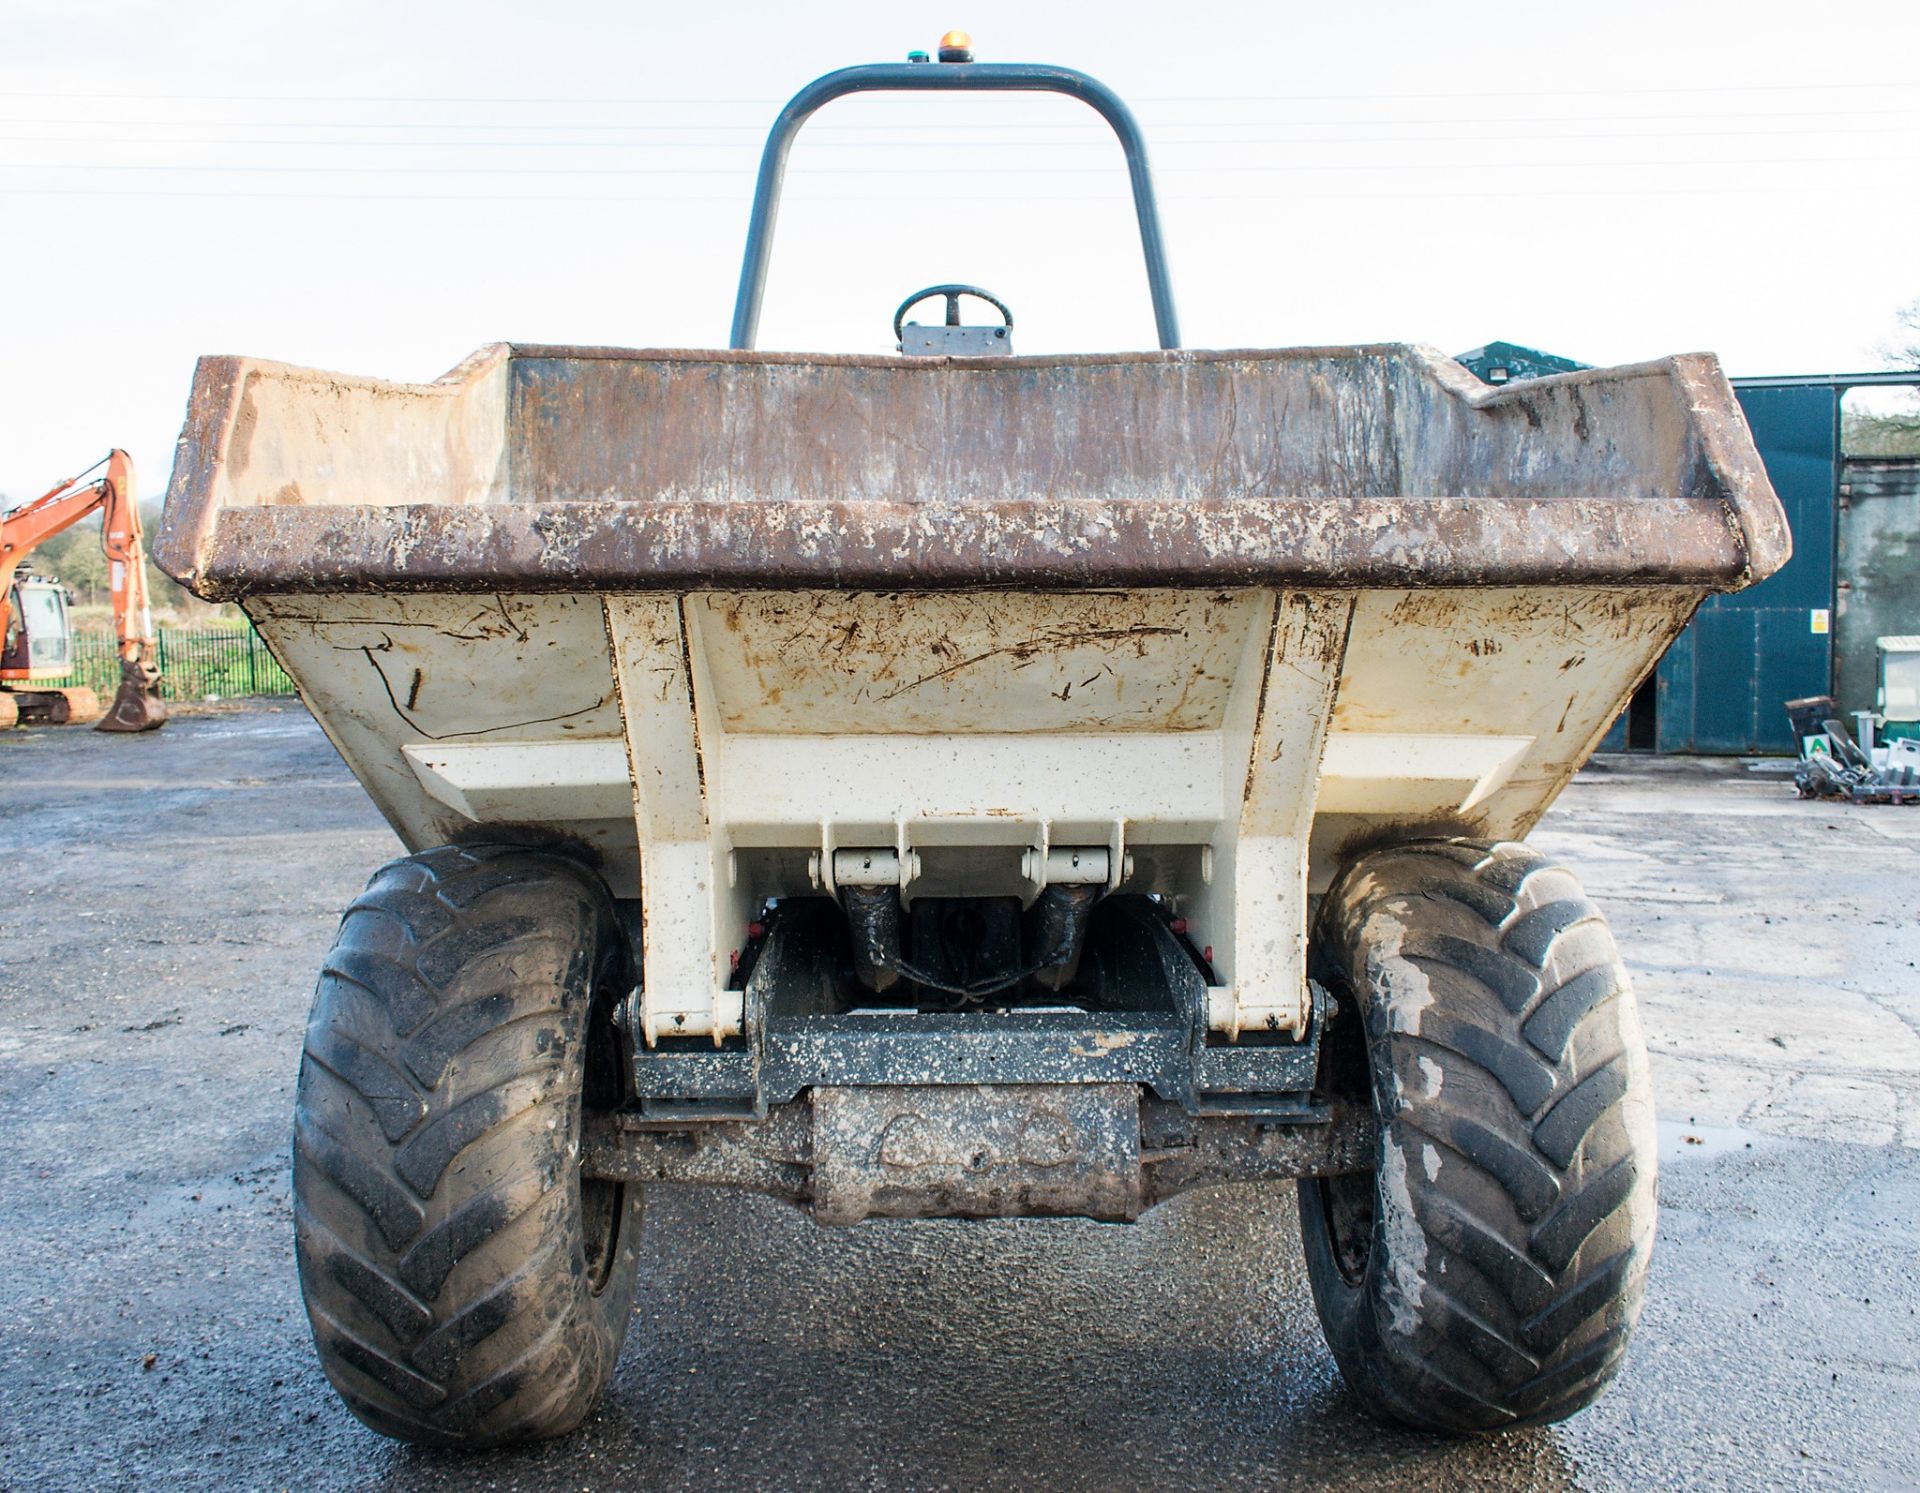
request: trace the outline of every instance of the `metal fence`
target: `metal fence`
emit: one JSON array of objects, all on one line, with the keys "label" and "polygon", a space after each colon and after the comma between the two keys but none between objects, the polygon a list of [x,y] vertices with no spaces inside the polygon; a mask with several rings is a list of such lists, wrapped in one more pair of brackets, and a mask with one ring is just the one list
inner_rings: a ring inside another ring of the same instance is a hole
[{"label": "metal fence", "polygon": [[[168,698],[189,700],[257,695],[294,695],[296,687],[249,625],[236,628],[181,628],[162,625],[157,631],[158,661],[163,675],[162,692]],[[74,666],[66,677],[48,684],[89,687],[107,701],[119,684],[120,669],[116,640],[110,632],[77,629],[72,636]]]}]

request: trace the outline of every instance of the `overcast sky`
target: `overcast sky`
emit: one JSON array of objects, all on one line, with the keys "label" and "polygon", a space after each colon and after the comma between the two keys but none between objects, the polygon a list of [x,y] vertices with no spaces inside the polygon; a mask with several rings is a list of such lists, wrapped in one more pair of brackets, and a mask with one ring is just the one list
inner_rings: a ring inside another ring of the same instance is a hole
[{"label": "overcast sky", "polygon": [[[1152,144],[1185,340],[1194,347],[1414,340],[1454,353],[1502,337],[1601,364],[1707,348],[1737,375],[1878,367],[1895,311],[1920,293],[1920,5],[1913,0],[1608,0],[1602,4],[1230,3],[645,3],[197,0],[173,5],[0,1],[0,490],[19,502],[118,443],[134,453],[146,493],[163,490],[196,355],[227,351],[405,379],[431,378],[490,340],[689,347],[725,344],[758,146],[779,103],[816,73],[932,47],[946,26],[967,26],[982,60],[1053,61],[1089,70],[1134,102]],[[987,285],[1013,305],[1022,353],[1152,346],[1152,324],[1119,153],[1095,115],[1068,101],[998,97],[845,100],[820,113],[795,152],[762,331],[764,347],[887,351],[889,314],[907,291],[952,278]]]}]

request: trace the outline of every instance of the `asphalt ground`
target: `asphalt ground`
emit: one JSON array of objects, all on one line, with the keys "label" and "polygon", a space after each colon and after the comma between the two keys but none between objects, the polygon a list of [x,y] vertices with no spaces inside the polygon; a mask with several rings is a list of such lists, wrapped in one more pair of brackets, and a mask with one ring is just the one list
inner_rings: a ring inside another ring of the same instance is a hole
[{"label": "asphalt ground", "polygon": [[1906,1488],[1920,1482],[1920,810],[1799,804],[1782,778],[1727,763],[1601,761],[1572,786],[1534,840],[1576,866],[1614,921],[1641,998],[1665,1123],[1661,1223],[1644,1320],[1619,1380],[1597,1406],[1565,1425],[1462,1444],[1384,1429],[1359,1416],[1324,1350],[1304,1279],[1290,1189],[1220,1189],[1183,1196],[1129,1227],[1051,1221],[874,1223],[833,1231],[760,1197],[659,1189],[648,1201],[638,1318],[603,1408],[576,1435],[524,1451],[463,1456],[410,1449],[363,1430],[334,1397],[312,1356],[292,1262],[287,1140],[293,1084],[312,979],[340,910],[397,844],[305,714],[289,703],[187,717],[133,740],[68,729],[0,734],[0,1488],[709,1488]]}]

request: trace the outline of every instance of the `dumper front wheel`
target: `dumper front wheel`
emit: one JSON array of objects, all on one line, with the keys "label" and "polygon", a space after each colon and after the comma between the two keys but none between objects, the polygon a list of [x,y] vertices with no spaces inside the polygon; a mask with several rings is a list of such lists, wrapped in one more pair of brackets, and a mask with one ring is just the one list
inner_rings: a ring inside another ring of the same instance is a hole
[{"label": "dumper front wheel", "polygon": [[592,872],[559,855],[508,847],[444,847],[389,863],[347,911],[319,982],[298,1084],[293,1180],[299,1274],[319,1355],[329,1379],[363,1423],[389,1436],[443,1446],[483,1447],[562,1434],[587,1416],[612,1371],[632,1312],[639,1189],[581,1178],[582,1111],[616,1107],[626,1088],[613,1006],[629,986],[631,957],[605,887]]},{"label": "dumper front wheel", "polygon": [[1324,1087],[1370,1100],[1380,1122],[1373,1172],[1300,1183],[1302,1232],[1313,1293],[1334,1359],[1359,1401],[1375,1416],[1454,1435],[1559,1420],[1591,1403],[1615,1374],[1639,1313],[1655,1217],[1655,1141],[1647,1057],[1627,979],[1605,920],[1569,874],[1524,845],[1431,840],[1372,853],[1345,871],[1322,903],[1313,956],[1339,1002],[1325,1045]]}]

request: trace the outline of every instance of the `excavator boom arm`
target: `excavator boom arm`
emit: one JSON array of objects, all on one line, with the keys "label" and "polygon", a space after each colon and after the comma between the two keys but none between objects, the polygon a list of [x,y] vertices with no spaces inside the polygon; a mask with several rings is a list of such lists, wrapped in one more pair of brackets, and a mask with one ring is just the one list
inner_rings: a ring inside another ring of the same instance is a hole
[{"label": "excavator boom arm", "polygon": [[[17,569],[38,545],[100,511],[121,678],[112,706],[95,729],[119,732],[149,731],[165,723],[167,710],[159,691],[158,647],[151,612],[133,466],[127,453],[115,448],[105,460],[105,475],[87,482],[92,470],[59,484],[31,503],[0,516],[0,636],[11,630],[11,589]],[[87,711],[98,710],[92,690],[82,688],[15,691],[0,690],[0,727],[18,718],[63,721],[76,699],[85,699]]]},{"label": "excavator boom arm", "polygon": [[106,460],[106,474],[91,482],[64,480],[39,498],[0,517],[0,624],[7,623],[8,591],[17,568],[37,546],[100,510],[117,642],[123,662],[154,653],[155,644],[132,462],[126,452],[115,448]]}]

